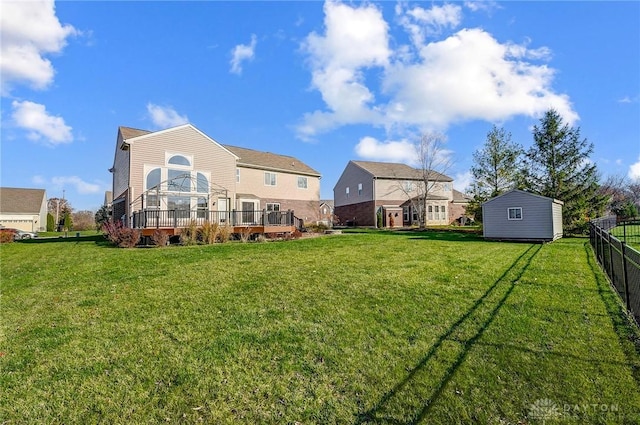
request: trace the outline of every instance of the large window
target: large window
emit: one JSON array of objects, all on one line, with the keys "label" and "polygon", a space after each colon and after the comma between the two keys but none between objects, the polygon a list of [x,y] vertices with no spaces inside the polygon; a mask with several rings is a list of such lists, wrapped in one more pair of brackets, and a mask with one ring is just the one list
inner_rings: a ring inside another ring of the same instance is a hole
[{"label": "large window", "polygon": [[298,176],[297,181],[297,187],[303,189],[307,189],[308,185],[307,177],[302,176]]},{"label": "large window", "polygon": [[508,210],[508,220],[521,220],[522,218],[522,208],[520,207],[509,207]]},{"label": "large window", "polygon": [[168,172],[168,191],[187,192],[191,192],[191,176],[189,171],[169,169]]},{"label": "large window", "polygon": [[265,172],[264,175],[264,184],[268,186],[276,186],[276,173],[269,172]]},{"label": "large window", "polygon": [[209,191],[209,186],[207,177],[203,174],[199,172],[197,174],[197,185],[196,183],[197,188],[196,188],[198,193],[208,193]]}]

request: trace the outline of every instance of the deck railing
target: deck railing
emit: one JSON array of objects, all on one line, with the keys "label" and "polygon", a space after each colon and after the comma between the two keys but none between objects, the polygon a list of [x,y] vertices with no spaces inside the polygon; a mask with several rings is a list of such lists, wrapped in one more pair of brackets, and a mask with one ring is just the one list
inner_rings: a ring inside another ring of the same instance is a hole
[{"label": "deck railing", "polygon": [[239,211],[235,210],[229,211],[186,210],[157,210],[147,209],[134,212],[131,221],[132,227],[137,229],[154,228],[184,228],[193,223],[200,227],[207,222],[233,226],[261,226],[265,227],[276,226],[295,226],[298,230],[303,226],[302,220],[295,217],[293,211],[275,211],[257,210]]}]

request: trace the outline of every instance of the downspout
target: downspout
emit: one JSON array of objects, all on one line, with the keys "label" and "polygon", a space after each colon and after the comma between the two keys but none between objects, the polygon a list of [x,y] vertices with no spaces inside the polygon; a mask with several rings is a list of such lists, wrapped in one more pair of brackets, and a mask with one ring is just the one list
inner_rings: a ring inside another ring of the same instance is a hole
[{"label": "downspout", "polygon": [[377,211],[378,208],[376,204],[377,204],[376,199],[376,176],[373,176],[372,181],[372,197],[374,204],[373,214],[374,218],[375,228],[378,228]]}]

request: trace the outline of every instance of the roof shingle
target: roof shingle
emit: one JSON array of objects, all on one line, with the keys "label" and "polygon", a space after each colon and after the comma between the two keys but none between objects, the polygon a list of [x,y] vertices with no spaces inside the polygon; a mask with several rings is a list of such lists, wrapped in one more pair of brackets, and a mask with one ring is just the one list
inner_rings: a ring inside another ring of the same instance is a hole
[{"label": "roof shingle", "polygon": [[45,189],[39,189],[15,188],[2,187],[0,189],[0,212],[5,213],[14,213],[39,214],[45,194]]},{"label": "roof shingle", "polygon": [[[404,164],[398,163],[377,162],[365,161],[351,161],[356,165],[364,169],[377,178],[401,179],[414,180],[422,180],[422,171]],[[452,178],[436,171],[430,171],[429,180],[433,181],[448,182],[454,181]]]},{"label": "roof shingle", "polygon": [[315,176],[320,176],[320,173],[294,157],[267,152],[227,145],[222,145],[227,149],[240,158],[237,164],[252,167],[277,170],[293,173],[303,174]]}]

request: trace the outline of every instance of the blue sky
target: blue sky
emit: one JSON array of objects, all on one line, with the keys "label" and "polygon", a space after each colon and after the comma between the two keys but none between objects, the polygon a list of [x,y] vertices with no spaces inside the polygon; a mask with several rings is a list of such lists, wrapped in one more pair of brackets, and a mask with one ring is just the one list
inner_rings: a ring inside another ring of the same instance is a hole
[{"label": "blue sky", "polygon": [[98,209],[111,185],[110,174],[118,126],[157,130],[189,122],[221,143],[295,156],[321,173],[321,198],[333,198],[333,187],[349,159],[412,163],[411,146],[421,134],[445,134],[445,148],[454,165],[447,171],[460,191],[468,185],[473,152],[481,146],[493,124],[504,127],[525,148],[532,144],[531,128],[548,108],[554,108],[596,146],[592,158],[604,177],[611,175],[640,179],[640,2],[449,2],[213,2],[65,2],[0,0],[1,30],[1,186],[46,188],[48,197],[65,196],[76,210]]}]

